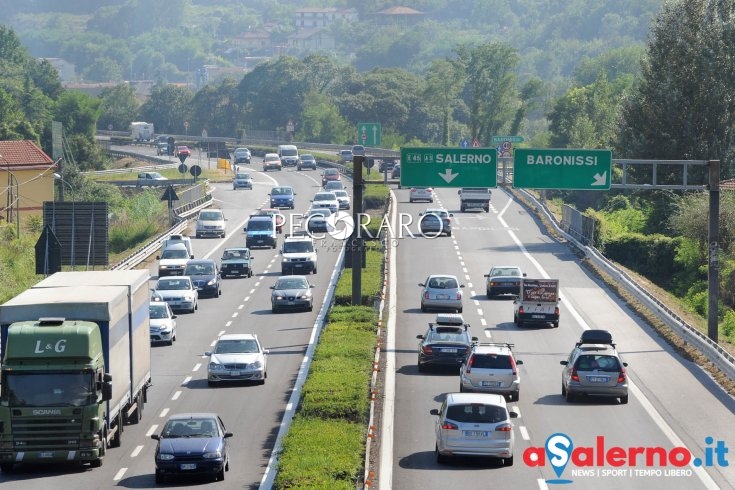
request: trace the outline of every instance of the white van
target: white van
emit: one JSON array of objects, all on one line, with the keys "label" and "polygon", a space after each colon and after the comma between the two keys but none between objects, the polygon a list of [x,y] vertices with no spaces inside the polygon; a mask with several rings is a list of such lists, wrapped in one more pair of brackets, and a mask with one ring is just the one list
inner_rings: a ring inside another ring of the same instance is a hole
[{"label": "white van", "polygon": [[166,249],[174,245],[181,244],[185,247],[189,255],[192,260],[194,258],[193,247],[192,249],[191,239],[187,236],[179,234],[173,234],[163,240],[162,246],[161,253]]},{"label": "white van", "polygon": [[286,167],[287,166],[296,167],[299,161],[299,153],[297,147],[294,145],[279,145],[277,151],[278,155],[281,160],[282,166]]}]

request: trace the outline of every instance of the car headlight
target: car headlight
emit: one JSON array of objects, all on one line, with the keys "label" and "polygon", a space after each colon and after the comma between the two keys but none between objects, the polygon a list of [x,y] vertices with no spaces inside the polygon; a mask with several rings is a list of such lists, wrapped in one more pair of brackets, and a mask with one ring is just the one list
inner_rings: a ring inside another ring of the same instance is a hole
[{"label": "car headlight", "polygon": [[288,262],[291,260],[288,258],[284,257],[282,260],[283,263]]},{"label": "car headlight", "polygon": [[210,362],[208,368],[211,372],[212,371],[224,370],[224,366],[218,363],[214,362]]},{"label": "car headlight", "polygon": [[216,284],[216,279],[212,278],[214,279],[209,280],[207,283],[208,286],[212,286],[212,285]]},{"label": "car headlight", "polygon": [[299,299],[309,299],[310,295],[308,294],[304,294],[300,296],[299,295]]},{"label": "car headlight", "polygon": [[161,453],[158,455],[158,459],[164,461],[169,461],[174,459],[174,455],[173,454],[165,453]]},{"label": "car headlight", "polygon": [[222,457],[222,455],[221,451],[214,451],[212,452],[208,452],[203,454],[203,458],[206,459],[217,459]]},{"label": "car headlight", "polygon": [[259,360],[254,362],[249,366],[254,369],[259,369],[263,367],[263,363]]},{"label": "car headlight", "polygon": [[274,295],[273,298],[277,300],[281,300],[285,298],[284,297],[280,295]]},{"label": "car headlight", "polygon": [[194,301],[194,295],[192,294],[186,294],[184,297],[186,301]]}]

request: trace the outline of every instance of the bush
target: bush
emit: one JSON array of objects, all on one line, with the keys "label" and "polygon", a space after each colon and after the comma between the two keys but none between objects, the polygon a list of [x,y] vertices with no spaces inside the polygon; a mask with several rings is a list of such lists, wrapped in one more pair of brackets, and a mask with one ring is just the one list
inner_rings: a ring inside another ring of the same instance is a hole
[{"label": "bush", "polygon": [[383,184],[371,184],[365,186],[363,197],[364,206],[364,210],[373,209],[385,210],[387,204],[390,190],[388,186]]},{"label": "bush", "polygon": [[[378,241],[366,242],[366,268],[362,269],[361,279],[362,285],[362,295],[361,304],[367,306],[372,305],[377,294],[382,290],[383,280],[383,254]],[[335,290],[335,305],[351,305],[352,299],[352,269],[344,269],[344,270]]]},{"label": "bush", "polygon": [[603,253],[611,260],[615,261],[643,275],[653,282],[665,287],[671,284],[674,270],[676,270],[676,260],[677,248],[682,238],[673,238],[662,235],[645,235],[637,233],[625,233],[610,238],[604,245]]}]

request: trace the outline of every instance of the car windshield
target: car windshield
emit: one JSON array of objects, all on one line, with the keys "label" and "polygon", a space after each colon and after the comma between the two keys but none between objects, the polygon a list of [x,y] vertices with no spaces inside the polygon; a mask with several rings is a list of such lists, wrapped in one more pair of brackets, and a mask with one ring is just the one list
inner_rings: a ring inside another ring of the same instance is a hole
[{"label": "car windshield", "polygon": [[259,352],[258,345],[256,341],[252,339],[227,339],[218,341],[214,350],[214,354],[254,353]]},{"label": "car windshield", "polygon": [[281,187],[276,187],[271,190],[271,194],[272,196],[279,195],[291,195],[293,192],[291,188]]},{"label": "car windshield", "polygon": [[193,264],[189,263],[191,264],[187,264],[184,275],[215,275],[215,266],[212,264],[199,264],[197,263]]},{"label": "car windshield", "polygon": [[149,307],[149,315],[150,319],[164,319],[169,318],[168,310],[166,305],[150,304]]},{"label": "car windshield", "polygon": [[161,259],[188,259],[189,257],[188,251],[185,249],[167,249],[162,252]]},{"label": "car windshield", "polygon": [[334,192],[335,196],[339,198],[341,197],[343,198],[347,198],[348,196],[347,192],[343,190],[338,190]]},{"label": "car windshield", "polygon": [[310,161],[315,160],[314,156],[310,154],[305,154],[301,155],[301,160],[304,161]]},{"label": "car windshield", "polygon": [[206,221],[214,221],[221,220],[224,218],[223,217],[222,213],[218,212],[206,211],[202,211],[199,216],[199,219]]},{"label": "car windshield", "polygon": [[308,216],[310,217],[314,216],[319,217],[326,217],[330,215],[332,213],[328,210],[324,209],[317,209],[309,211]]},{"label": "car windshield", "polygon": [[338,175],[338,173],[339,173],[337,169],[327,169],[326,171],[325,169],[324,175]]},{"label": "car windshield", "polygon": [[179,438],[184,437],[188,438],[203,437],[215,437],[219,435],[219,431],[215,420],[210,418],[193,418],[182,420],[170,420],[164,427],[162,434],[162,438]]},{"label": "car windshield", "polygon": [[237,148],[234,153],[237,155],[245,155],[249,153],[249,150],[245,148]]},{"label": "car windshield", "polygon": [[437,277],[430,279],[428,287],[434,289],[456,289],[458,286],[456,279],[448,277]]},{"label": "car windshield", "polygon": [[475,354],[470,361],[470,368],[487,369],[512,369],[510,357],[506,355],[482,354]]},{"label": "car windshield", "polygon": [[620,365],[618,360],[615,356],[607,355],[583,355],[578,359],[576,368],[580,371],[595,371],[616,372],[620,372]]},{"label": "car windshield", "polygon": [[330,193],[317,193],[314,197],[314,201],[332,201],[336,200],[336,197],[334,193],[328,192]]},{"label": "car windshield", "polygon": [[273,225],[271,221],[263,220],[258,220],[248,223],[248,231],[267,231],[273,229]]},{"label": "car windshield", "polygon": [[427,340],[429,342],[454,342],[465,343],[467,342],[467,338],[464,332],[448,331],[450,332],[436,331],[432,331],[429,336]]},{"label": "car windshield", "polygon": [[470,404],[452,405],[447,408],[446,418],[457,422],[468,423],[499,423],[507,420],[507,411],[500,406],[480,404]]},{"label": "car windshield", "polygon": [[430,209],[426,211],[426,215],[431,214],[441,217],[448,217],[448,211],[444,210],[434,209]]},{"label": "car windshield", "polygon": [[291,242],[285,241],[283,247],[283,253],[304,253],[313,251],[313,244],[309,241],[299,241]]},{"label": "car windshield", "polygon": [[244,251],[236,250],[225,250],[222,259],[224,260],[245,259],[246,255]]},{"label": "car windshield", "polygon": [[516,277],[520,277],[521,275],[520,271],[516,268],[493,268],[489,276],[501,276]]},{"label": "car windshield", "polygon": [[246,173],[237,173],[236,175],[236,179],[244,180],[248,180],[250,179],[250,175]]},{"label": "car windshield", "polygon": [[297,149],[293,148],[287,148],[281,150],[281,154],[284,156],[297,156],[298,152]]},{"label": "car windshield", "polygon": [[279,161],[280,159],[277,154],[268,154],[270,155],[266,155],[264,158],[265,161]]},{"label": "car windshield", "polygon": [[285,279],[280,279],[276,282],[275,289],[304,289],[308,288],[308,284],[306,279],[300,278],[287,278]]},{"label": "car windshield", "polygon": [[186,290],[191,288],[190,282],[188,280],[169,278],[164,279],[159,279],[157,287],[158,290]]}]

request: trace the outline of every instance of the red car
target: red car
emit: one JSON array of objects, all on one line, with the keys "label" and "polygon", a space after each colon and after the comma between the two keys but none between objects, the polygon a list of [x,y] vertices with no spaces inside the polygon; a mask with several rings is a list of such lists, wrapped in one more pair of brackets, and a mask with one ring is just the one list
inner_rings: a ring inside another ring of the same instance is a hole
[{"label": "red car", "polygon": [[191,156],[191,150],[186,146],[177,146],[174,153],[174,156],[186,155],[187,157]]},{"label": "red car", "polygon": [[322,175],[322,186],[325,186],[327,182],[332,181],[341,181],[341,175],[338,169],[332,168],[327,168]]}]

